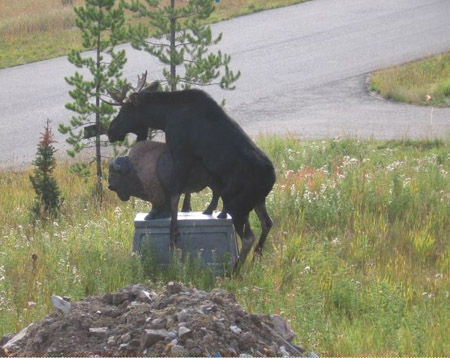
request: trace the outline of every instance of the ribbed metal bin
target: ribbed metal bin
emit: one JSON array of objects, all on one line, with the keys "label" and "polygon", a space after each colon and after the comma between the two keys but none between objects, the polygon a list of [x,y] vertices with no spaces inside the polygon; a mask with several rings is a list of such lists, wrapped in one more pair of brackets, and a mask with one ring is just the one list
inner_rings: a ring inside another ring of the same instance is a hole
[{"label": "ribbed metal bin", "polygon": [[[221,219],[217,218],[217,213],[212,214],[214,216],[204,215],[200,212],[178,213],[178,226],[180,234],[176,246],[182,251],[182,259],[186,259],[187,253],[190,259],[197,259],[201,264],[206,265],[212,268],[216,271],[222,272],[234,266],[238,258],[237,238],[231,218]],[[162,219],[144,220],[146,213],[138,213],[135,218],[135,232],[133,246],[133,251],[152,256],[152,259],[156,260],[158,265],[169,265],[172,254],[169,248],[170,238],[170,218]],[[145,247],[150,250],[141,250]]]}]

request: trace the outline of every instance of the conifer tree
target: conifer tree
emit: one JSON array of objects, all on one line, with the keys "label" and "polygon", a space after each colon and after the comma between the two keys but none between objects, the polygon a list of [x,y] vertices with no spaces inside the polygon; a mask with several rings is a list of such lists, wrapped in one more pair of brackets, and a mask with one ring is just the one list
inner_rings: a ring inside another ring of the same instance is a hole
[{"label": "conifer tree", "polygon": [[31,210],[34,218],[44,218],[56,215],[61,204],[62,200],[56,179],[53,176],[53,171],[56,165],[54,154],[56,150],[52,144],[55,143],[48,119],[44,131],[41,135],[40,141],[38,145],[35,159],[32,163],[35,167],[33,174],[29,176],[32,185],[37,196],[34,201],[34,204]]},{"label": "conifer tree", "polygon": [[[126,37],[125,20],[124,11],[121,5],[115,7],[115,0],[85,0],[85,5],[74,8],[76,16],[76,25],[82,32],[82,44],[83,50],[95,48],[94,55],[83,53],[79,50],[72,50],[68,60],[78,68],[87,70],[89,79],[78,71],[72,76],[65,79],[74,89],[69,92],[74,101],[66,104],[66,108],[76,113],[72,118],[69,125],[60,124],[59,131],[70,136],[65,140],[73,147],[67,153],[73,157],[86,148],[95,147],[95,155],[97,182],[97,189],[101,194],[102,188],[101,146],[107,145],[107,141],[102,142],[100,137],[107,129],[114,113],[113,107],[107,103],[101,101],[101,95],[108,88],[118,88],[124,85],[124,81],[121,79],[123,66],[126,62],[126,55],[124,50],[117,51],[113,48]],[[78,173],[84,175],[89,174],[88,163],[78,163],[72,168]],[[87,129],[91,129],[91,133],[87,133]]]},{"label": "conifer tree", "polygon": [[[194,86],[204,86],[214,84],[220,85],[222,89],[235,89],[233,84],[240,76],[240,72],[235,73],[228,68],[232,57],[219,51],[215,52],[210,52],[210,46],[215,45],[221,40],[222,34],[213,39],[210,26],[205,23],[215,9],[214,0],[170,0],[169,6],[161,6],[161,0],[131,0],[125,3],[126,7],[136,13],[138,17],[147,17],[149,27],[141,24],[131,27],[132,45],[136,48],[145,50],[164,64],[163,75],[167,83],[166,90],[174,91],[178,89],[184,89]],[[154,33],[150,34],[150,28],[156,29]],[[156,40],[148,39],[151,34]]]}]

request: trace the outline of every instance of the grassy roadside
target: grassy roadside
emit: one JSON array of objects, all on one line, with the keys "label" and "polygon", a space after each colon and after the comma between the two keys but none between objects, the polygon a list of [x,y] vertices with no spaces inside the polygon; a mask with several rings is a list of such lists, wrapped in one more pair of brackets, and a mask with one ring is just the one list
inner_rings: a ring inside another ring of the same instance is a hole
[{"label": "grassy roadside", "polygon": [[450,106],[450,53],[446,53],[416,61],[399,66],[378,71],[373,74],[370,79],[370,89],[376,91],[384,98],[396,101],[422,105],[445,106]]},{"label": "grassy roadside", "polygon": [[[182,269],[165,273],[148,271],[138,257],[130,255],[133,232],[133,219],[136,211],[148,211],[148,205],[138,199],[123,204],[109,191],[101,204],[94,200],[90,188],[94,186],[68,173],[67,166],[61,163],[57,168],[56,176],[65,200],[62,215],[58,220],[33,225],[27,216],[33,195],[27,172],[0,171],[0,304],[0,335],[17,330],[51,311],[50,294],[70,295],[74,300],[99,292],[114,290],[134,282],[143,282],[150,279],[153,286],[174,279],[203,288],[221,287],[233,292],[247,310],[263,313],[279,313],[289,320],[297,334],[297,343],[322,356],[444,356],[450,351],[450,236],[450,141],[373,141],[339,140],[304,142],[291,138],[265,137],[257,141],[276,164],[277,182],[266,203],[275,223],[262,259],[245,265],[239,277],[209,280],[197,272]],[[193,207],[200,210],[209,200],[208,192],[193,196]],[[252,225],[257,228],[256,219],[252,216]]]},{"label": "grassy roadside", "polygon": [[[71,48],[79,48],[81,40],[78,30],[74,25],[74,13],[72,7],[62,5],[63,0],[24,0],[18,1],[0,0],[0,68],[4,68],[60,56],[67,55]],[[268,9],[300,3],[307,0],[269,0],[265,1],[253,0],[224,0],[216,3],[216,10],[210,22],[216,22],[238,16]],[[74,0],[74,5],[79,6],[83,4],[83,0]]]}]

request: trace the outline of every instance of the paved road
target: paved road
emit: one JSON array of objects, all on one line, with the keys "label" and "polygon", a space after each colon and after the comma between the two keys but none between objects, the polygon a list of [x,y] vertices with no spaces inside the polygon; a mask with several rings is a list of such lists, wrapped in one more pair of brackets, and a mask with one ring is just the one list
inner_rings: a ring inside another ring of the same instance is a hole
[{"label": "paved road", "polygon": [[[236,91],[224,93],[214,89],[208,90],[217,99],[227,98],[227,111],[251,134],[266,133],[293,134],[301,138],[327,138],[340,135],[355,136],[362,138],[447,137],[450,129],[450,109],[436,109],[386,102],[367,93],[365,83],[367,76],[373,70],[415,59],[450,49],[450,0],[315,0],[307,3],[238,18],[214,25],[212,30],[225,34],[219,47],[233,56],[233,65],[243,72]],[[4,166],[27,164],[32,160],[39,135],[47,117],[55,123],[68,122],[71,115],[63,106],[69,101],[68,88],[63,78],[73,73],[75,68],[64,57],[0,71],[0,149],[2,153],[0,164]],[[131,79],[145,70],[149,70],[150,76],[156,78],[159,71],[158,65],[144,53],[129,50],[125,75]],[[65,139],[58,134],[60,153]]]}]

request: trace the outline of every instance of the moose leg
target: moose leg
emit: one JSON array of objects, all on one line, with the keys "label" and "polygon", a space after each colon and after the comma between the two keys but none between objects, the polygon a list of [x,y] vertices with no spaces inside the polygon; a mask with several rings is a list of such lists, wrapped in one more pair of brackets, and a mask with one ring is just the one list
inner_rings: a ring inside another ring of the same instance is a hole
[{"label": "moose leg", "polygon": [[212,190],[213,196],[211,201],[207,208],[203,211],[203,214],[208,215],[212,215],[213,211],[217,209],[218,203],[220,196],[220,195],[217,190]]},{"label": "moose leg", "polygon": [[170,249],[174,249],[176,244],[179,232],[178,231],[177,219],[179,200],[180,202],[180,194],[176,194],[171,196],[171,211],[172,215],[170,225]]},{"label": "moose leg", "polygon": [[178,207],[183,187],[186,186],[187,178],[192,161],[187,158],[180,158],[183,160],[174,161],[173,166],[170,183],[168,190],[170,194],[171,215],[170,232],[170,247],[174,249],[177,240],[178,234],[178,227],[177,223]]},{"label": "moose leg", "polygon": [[256,238],[252,230],[247,215],[247,218],[245,224],[244,232],[242,240],[242,247],[239,259],[244,263],[256,239]]},{"label": "moose leg", "polygon": [[244,263],[256,238],[254,234],[251,229],[248,218],[247,214],[246,217],[233,218],[233,222],[235,227],[235,229],[241,239],[242,247],[239,256],[238,269]]},{"label": "moose leg", "polygon": [[261,224],[262,231],[258,242],[255,249],[255,254],[258,255],[262,255],[262,251],[264,244],[269,232],[273,225],[273,222],[268,213],[266,208],[265,201],[265,199],[263,202],[256,205],[254,209],[256,213]]},{"label": "moose leg", "polygon": [[184,199],[181,211],[184,212],[190,212],[192,211],[191,204],[191,194],[189,193],[185,193],[184,195]]}]

